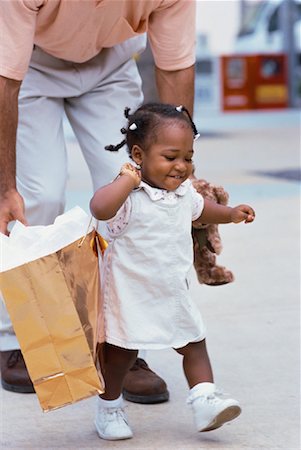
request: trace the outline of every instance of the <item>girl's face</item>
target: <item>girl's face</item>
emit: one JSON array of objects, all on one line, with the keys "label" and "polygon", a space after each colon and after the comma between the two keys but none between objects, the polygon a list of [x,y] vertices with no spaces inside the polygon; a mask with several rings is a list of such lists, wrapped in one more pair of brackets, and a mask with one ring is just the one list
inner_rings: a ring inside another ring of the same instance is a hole
[{"label": "girl's face", "polygon": [[132,156],[135,162],[141,166],[141,174],[142,180],[154,187],[172,191],[176,189],[191,175],[192,171],[193,141],[193,134],[191,128],[184,123],[179,121],[178,123],[167,124],[156,130],[156,141],[145,151],[137,146],[133,146],[132,152]]}]

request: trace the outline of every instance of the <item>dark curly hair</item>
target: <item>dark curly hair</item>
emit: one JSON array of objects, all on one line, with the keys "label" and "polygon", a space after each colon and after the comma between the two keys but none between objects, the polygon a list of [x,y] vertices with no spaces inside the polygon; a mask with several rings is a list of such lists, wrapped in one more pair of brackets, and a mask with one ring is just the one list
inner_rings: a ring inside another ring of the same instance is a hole
[{"label": "dark curly hair", "polygon": [[126,137],[119,144],[106,146],[105,149],[111,151],[117,151],[125,145],[127,145],[128,151],[131,157],[131,148],[136,144],[146,150],[156,138],[156,132],[158,128],[162,126],[162,120],[176,120],[181,121],[189,125],[195,138],[199,136],[197,129],[186,107],[160,103],[147,103],[138,108],[133,114],[130,114],[130,108],[125,108],[124,114],[128,121],[128,126],[120,130]]}]

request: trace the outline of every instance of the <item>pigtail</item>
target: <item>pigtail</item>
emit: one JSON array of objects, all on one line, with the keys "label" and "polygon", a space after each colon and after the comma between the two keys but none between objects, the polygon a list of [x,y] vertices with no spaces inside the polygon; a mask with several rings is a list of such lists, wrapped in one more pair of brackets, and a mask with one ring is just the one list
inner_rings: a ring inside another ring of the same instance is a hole
[{"label": "pigtail", "polygon": [[110,145],[105,146],[105,150],[112,151],[117,151],[121,148],[126,144],[126,140],[124,140],[126,139],[122,140],[119,144],[115,145],[110,144]]},{"label": "pigtail", "polygon": [[[112,144],[105,146],[105,150],[112,151],[117,151],[121,148],[127,143],[126,138],[119,143],[120,144],[114,145]],[[124,115],[127,120],[129,120],[130,116],[130,108],[128,107],[126,107],[124,111]],[[120,130],[121,133],[125,135],[127,134],[127,129],[123,127]]]},{"label": "pigtail", "polygon": [[125,118],[129,120],[130,114],[129,113],[131,109],[128,107],[127,106],[124,110],[124,114]]},{"label": "pigtail", "polygon": [[185,112],[187,115],[190,121],[192,129],[193,129],[194,137],[196,139],[197,139],[201,136],[200,135],[192,118],[188,110],[185,106],[181,105],[175,108],[179,112]]}]

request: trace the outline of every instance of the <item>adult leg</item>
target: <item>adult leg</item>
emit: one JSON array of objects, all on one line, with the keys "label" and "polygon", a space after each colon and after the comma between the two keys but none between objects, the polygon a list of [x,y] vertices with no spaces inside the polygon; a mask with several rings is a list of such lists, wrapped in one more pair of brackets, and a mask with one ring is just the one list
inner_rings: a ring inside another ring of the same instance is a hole
[{"label": "adult leg", "polygon": [[143,40],[135,38],[113,48],[104,50],[90,61],[83,65],[79,64],[75,65],[81,77],[83,93],[79,96],[66,98],[65,106],[66,114],[77,138],[91,174],[94,191],[113,180],[119,172],[121,165],[128,160],[128,154],[125,147],[116,152],[107,151],[104,147],[109,144],[120,142],[123,138],[120,132],[121,127],[125,125],[124,111],[125,107],[129,107],[134,111],[143,101],[141,81],[136,64],[131,56],[143,46]]},{"label": "adult leg", "polygon": [[206,347],[206,343],[204,339],[203,341],[187,344],[185,347],[175,350],[183,356],[183,365],[184,371],[190,390],[188,401],[191,404],[197,431],[209,431],[220,427],[225,423],[234,419],[240,414],[241,410],[238,402],[233,399],[223,399],[220,392],[217,390],[213,380],[213,375],[209,358]]},{"label": "adult leg", "polygon": [[[46,225],[52,223],[56,216],[62,213],[64,209],[65,195],[66,171],[67,164],[62,125],[63,105],[63,100],[58,98],[49,98],[37,92],[35,96],[33,92],[43,84],[42,75],[39,71],[39,82],[36,86],[35,70],[30,68],[21,88],[19,102],[19,120],[17,136],[17,182],[18,190],[24,198],[27,218],[30,225]],[[18,392],[35,392],[28,375],[16,336],[13,331],[12,325],[2,299],[1,300],[0,338],[1,376],[2,386],[6,389]]]},{"label": "adult leg", "polygon": [[18,190],[24,198],[26,215],[29,225],[50,225],[56,217],[64,212],[65,202],[65,194],[67,174],[67,159],[62,125],[63,109],[63,100],[58,98],[45,98],[41,98],[21,100],[17,147],[17,180]]}]

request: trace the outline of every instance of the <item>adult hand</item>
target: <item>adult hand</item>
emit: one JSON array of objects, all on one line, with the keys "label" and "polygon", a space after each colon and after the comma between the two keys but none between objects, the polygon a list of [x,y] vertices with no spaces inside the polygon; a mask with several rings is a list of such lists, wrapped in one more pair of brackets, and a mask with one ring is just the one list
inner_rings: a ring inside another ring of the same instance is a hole
[{"label": "adult hand", "polygon": [[232,207],[231,216],[231,221],[234,223],[239,223],[243,221],[247,223],[253,222],[255,218],[255,213],[253,209],[248,205],[241,204],[233,208]]},{"label": "adult hand", "polygon": [[24,224],[24,225],[28,225],[27,221],[24,214],[24,202],[22,196],[14,188],[1,195],[0,193],[0,232],[9,235],[7,227],[9,222],[17,220]]}]

